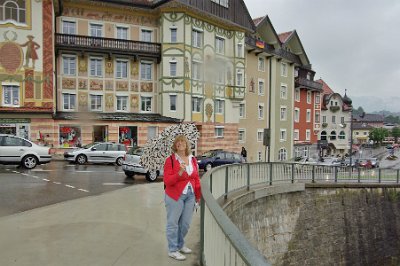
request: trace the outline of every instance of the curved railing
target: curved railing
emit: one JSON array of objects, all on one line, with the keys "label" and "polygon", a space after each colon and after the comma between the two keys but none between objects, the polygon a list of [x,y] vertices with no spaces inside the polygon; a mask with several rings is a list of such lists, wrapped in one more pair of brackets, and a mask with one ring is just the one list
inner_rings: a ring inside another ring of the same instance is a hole
[{"label": "curved railing", "polygon": [[232,265],[270,265],[266,258],[255,249],[232,222],[218,203],[228,198],[229,193],[243,189],[249,190],[256,185],[271,185],[278,183],[308,182],[313,183],[344,183],[359,184],[382,183],[399,185],[400,169],[369,169],[345,167],[337,167],[289,163],[252,163],[250,164],[236,164],[217,167],[204,174],[201,181],[202,187],[201,222],[201,260],[203,265],[211,266]]}]

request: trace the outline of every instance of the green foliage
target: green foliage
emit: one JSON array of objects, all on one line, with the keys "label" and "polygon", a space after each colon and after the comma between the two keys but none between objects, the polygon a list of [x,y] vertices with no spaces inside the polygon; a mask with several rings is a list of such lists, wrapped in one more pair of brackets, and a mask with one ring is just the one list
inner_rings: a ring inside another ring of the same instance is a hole
[{"label": "green foliage", "polygon": [[398,124],[400,124],[400,118],[399,116],[389,115],[384,118],[384,122]]},{"label": "green foliage", "polygon": [[369,138],[375,142],[375,143],[379,143],[382,144],[382,143],[386,136],[387,138],[389,135],[389,131],[387,129],[383,128],[375,128],[371,130],[369,134]]},{"label": "green foliage", "polygon": [[391,132],[392,137],[396,138],[395,139],[396,144],[397,142],[397,141],[400,136],[400,128],[398,127],[394,127]]}]

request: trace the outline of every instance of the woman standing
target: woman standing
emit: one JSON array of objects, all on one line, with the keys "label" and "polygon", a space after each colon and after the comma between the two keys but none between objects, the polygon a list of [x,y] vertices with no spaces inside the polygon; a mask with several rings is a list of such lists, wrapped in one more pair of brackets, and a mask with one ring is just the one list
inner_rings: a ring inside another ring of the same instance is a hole
[{"label": "woman standing", "polygon": [[168,256],[178,260],[184,260],[187,258],[181,253],[188,254],[193,251],[184,245],[184,239],[189,229],[194,209],[199,202],[201,194],[200,183],[197,161],[190,151],[190,144],[185,136],[181,135],[176,137],[172,146],[173,154],[166,159],[164,167],[165,201],[167,216],[166,232],[168,244]]}]

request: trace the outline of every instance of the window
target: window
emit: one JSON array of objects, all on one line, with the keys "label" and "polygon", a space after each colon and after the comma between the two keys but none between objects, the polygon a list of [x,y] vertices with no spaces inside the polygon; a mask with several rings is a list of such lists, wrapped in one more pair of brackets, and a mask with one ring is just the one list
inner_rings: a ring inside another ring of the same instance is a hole
[{"label": "window", "polygon": [[117,104],[117,111],[128,111],[128,96],[116,96]]},{"label": "window", "polygon": [[193,62],[192,65],[192,78],[195,80],[201,80],[202,78],[202,64],[199,62]]},{"label": "window", "polygon": [[155,126],[148,126],[147,129],[147,139],[149,140],[155,138],[157,135],[157,127]]},{"label": "window", "polygon": [[192,97],[192,112],[201,112],[201,98],[197,97]]},{"label": "window", "polygon": [[305,158],[308,158],[309,156],[309,147],[304,147],[303,153]]},{"label": "window", "polygon": [[222,127],[215,127],[215,136],[218,138],[223,138],[224,134],[224,128]]},{"label": "window", "polygon": [[287,108],[285,107],[281,107],[280,110],[280,120],[282,121],[286,121],[287,117]]},{"label": "window", "polygon": [[63,21],[62,24],[62,30],[63,34],[68,34],[75,35],[76,33],[76,23],[73,21]]},{"label": "window", "polygon": [[177,109],[176,110],[176,105],[177,95],[169,95],[170,101],[170,111],[176,111]]},{"label": "window", "polygon": [[355,132],[355,135],[359,135],[359,132]]},{"label": "window", "polygon": [[177,41],[177,28],[170,28],[171,42],[172,43],[176,43]]},{"label": "window", "polygon": [[151,30],[143,29],[141,31],[141,41],[146,42],[152,42],[152,32]]},{"label": "window", "polygon": [[75,76],[76,74],[76,60],[75,56],[63,56],[63,73],[64,75],[68,75]]},{"label": "window", "polygon": [[264,130],[262,129],[258,129],[257,132],[257,136],[256,136],[257,138],[257,142],[263,142],[263,138]]},{"label": "window", "polygon": [[116,63],[116,78],[127,78],[128,66],[128,62],[124,60],[117,60]]},{"label": "window", "polygon": [[299,71],[297,68],[294,70],[294,77],[298,77]]},{"label": "window", "polygon": [[243,45],[242,43],[238,43],[237,46],[237,54],[236,52],[237,57],[243,57]]},{"label": "window", "polygon": [[312,95],[311,91],[307,91],[307,103],[310,104],[311,104]]},{"label": "window", "polygon": [[261,162],[262,160],[262,152],[260,151],[258,151],[258,161]]},{"label": "window", "polygon": [[148,96],[141,96],[141,111],[144,112],[151,112],[152,110],[152,97]]},{"label": "window", "polygon": [[26,9],[25,4],[26,6],[26,1],[0,1],[4,3],[0,6],[0,21],[14,21],[18,23],[22,23],[25,24],[26,22]]},{"label": "window", "polygon": [[296,129],[294,131],[294,137],[293,135],[294,140],[299,140],[299,131],[300,130]]},{"label": "window", "polygon": [[285,161],[287,158],[287,153],[285,148],[281,148],[278,153],[278,160],[281,161]]},{"label": "window", "polygon": [[3,85],[3,106],[14,107],[19,107],[20,105],[20,99],[19,86],[15,85]]},{"label": "window", "polygon": [[295,90],[295,100],[296,102],[300,102],[300,90],[301,89],[297,88]]},{"label": "window", "polygon": [[199,48],[202,46],[202,32],[197,30],[193,30],[192,33],[192,46]]},{"label": "window", "polygon": [[258,70],[261,71],[265,71],[265,59],[261,57],[259,57],[258,60]]},{"label": "window", "polygon": [[259,80],[258,83],[258,94],[260,95],[264,95],[264,80]]},{"label": "window", "polygon": [[306,122],[311,122],[311,111],[312,110],[308,109],[306,111]]},{"label": "window", "polygon": [[287,64],[282,62],[281,65],[281,76],[287,77]]},{"label": "window", "polygon": [[345,132],[344,131],[340,131],[338,139],[339,137],[340,140],[344,140],[345,138]]},{"label": "window", "polygon": [[315,123],[320,123],[320,111],[315,111]]},{"label": "window", "polygon": [[315,95],[315,104],[319,104],[320,102],[320,95],[321,94],[317,93]]},{"label": "window", "polygon": [[126,27],[117,26],[116,31],[117,35],[116,38],[119,39],[127,40],[128,38],[128,28]]},{"label": "window", "polygon": [[63,109],[66,110],[75,110],[76,102],[76,96],[75,94],[63,93]]},{"label": "window", "polygon": [[152,78],[152,63],[146,62],[141,61],[141,67],[140,65],[141,71],[141,80],[151,80]]},{"label": "window", "polygon": [[294,120],[295,122],[299,122],[300,118],[300,109],[299,108],[295,108],[294,113]]},{"label": "window", "polygon": [[172,77],[176,77],[177,73],[177,63],[175,62],[171,62],[169,63],[170,65],[170,76]]},{"label": "window", "polygon": [[345,122],[344,117],[341,117],[341,124],[344,124]]},{"label": "window", "polygon": [[215,105],[216,105],[215,110],[216,113],[218,114],[222,114],[224,113],[225,101],[223,100],[216,100]]},{"label": "window", "polygon": [[242,86],[243,82],[243,74],[241,70],[238,70],[237,73],[236,85],[238,86]]},{"label": "window", "polygon": [[306,131],[306,141],[310,141],[311,137],[311,132],[308,128]]},{"label": "window", "polygon": [[245,118],[245,105],[244,103],[240,103],[239,106],[239,117],[241,118]]},{"label": "window", "polygon": [[101,58],[91,58],[90,61],[90,75],[96,77],[102,77],[103,59]]},{"label": "window", "polygon": [[238,138],[239,142],[245,142],[245,129],[239,129],[238,134],[239,135]]},{"label": "window", "polygon": [[216,3],[224,7],[228,8],[229,6],[229,0],[212,0],[212,2]]},{"label": "window", "polygon": [[4,137],[0,137],[0,142],[2,145],[0,146],[20,146],[31,147],[32,145],[31,143],[21,138],[16,137],[12,136],[2,136]]},{"label": "window", "polygon": [[225,49],[224,44],[225,40],[223,38],[217,37],[216,37],[215,41],[215,45],[216,53],[220,54],[224,54],[225,53]]},{"label": "window", "polygon": [[322,131],[321,134],[321,138],[319,139],[323,140],[327,140],[327,132],[326,131]]},{"label": "window", "polygon": [[336,123],[336,116],[332,116],[332,123]]},{"label": "window", "polygon": [[326,120],[326,116],[322,116],[322,122],[325,123],[326,123],[327,119]]},{"label": "window", "polygon": [[286,129],[280,129],[280,141],[286,141],[287,137],[286,134]]},{"label": "window", "polygon": [[264,105],[263,103],[259,103],[258,106],[258,118],[259,120],[263,120],[264,118]]},{"label": "window", "polygon": [[102,37],[102,27],[104,27],[100,24],[96,24],[90,23],[90,36],[95,37]]},{"label": "window", "polygon": [[287,86],[285,85],[281,85],[280,96],[281,99],[287,99]]},{"label": "window", "polygon": [[363,132],[363,133],[365,137],[368,133],[369,132]]},{"label": "window", "polygon": [[307,80],[311,80],[311,73],[309,71],[307,74],[307,78],[306,76]]},{"label": "window", "polygon": [[81,128],[79,127],[67,125],[60,125],[59,130],[59,143],[61,147],[77,147],[81,146],[82,142],[81,141]]},{"label": "window", "polygon": [[102,111],[102,95],[90,95],[91,103],[91,110],[94,111]]},{"label": "window", "polygon": [[225,70],[222,66],[222,68],[216,71],[218,71],[217,83],[221,84],[225,84]]},{"label": "window", "polygon": [[336,131],[331,131],[330,136],[330,140],[336,140]]}]

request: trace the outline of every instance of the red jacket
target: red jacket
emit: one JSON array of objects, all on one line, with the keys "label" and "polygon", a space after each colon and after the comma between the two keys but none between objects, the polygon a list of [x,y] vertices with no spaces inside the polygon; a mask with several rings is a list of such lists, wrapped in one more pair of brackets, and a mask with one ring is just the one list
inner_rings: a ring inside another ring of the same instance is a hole
[{"label": "red jacket", "polygon": [[[201,190],[200,181],[197,162],[195,158],[196,157],[192,157],[193,171],[190,176],[185,170],[182,175],[183,176],[179,176],[180,164],[174,154],[166,158],[164,166],[164,176],[165,192],[168,196],[177,201],[181,195],[188,182],[190,182],[193,188],[195,193],[196,201],[199,202],[201,195]],[[172,165],[171,156],[173,161],[173,169]]]}]

